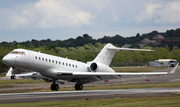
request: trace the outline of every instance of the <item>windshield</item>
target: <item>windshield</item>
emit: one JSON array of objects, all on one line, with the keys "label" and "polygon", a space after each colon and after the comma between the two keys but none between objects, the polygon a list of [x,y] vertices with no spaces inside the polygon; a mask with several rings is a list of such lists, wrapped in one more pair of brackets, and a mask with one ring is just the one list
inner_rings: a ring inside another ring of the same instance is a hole
[{"label": "windshield", "polygon": [[17,51],[13,51],[9,54],[17,54],[22,55],[26,55],[25,52]]}]

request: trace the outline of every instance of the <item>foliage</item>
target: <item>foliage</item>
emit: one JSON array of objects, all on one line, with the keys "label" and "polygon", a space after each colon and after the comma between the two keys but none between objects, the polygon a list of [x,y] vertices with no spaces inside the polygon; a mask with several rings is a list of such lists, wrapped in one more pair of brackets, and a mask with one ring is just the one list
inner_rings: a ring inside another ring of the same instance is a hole
[{"label": "foliage", "polygon": [[[71,59],[75,59],[84,62],[91,61],[96,57],[98,53],[97,50],[101,50],[106,43],[111,43],[115,45],[120,47],[124,45],[125,44],[134,44],[130,47],[133,48],[141,48],[137,45],[142,39],[147,38],[152,39],[155,35],[160,34],[166,38],[167,39],[176,39],[180,38],[180,29],[173,30],[172,28],[172,30],[168,30],[164,33],[160,33],[156,31],[153,31],[150,33],[140,35],[138,32],[135,36],[125,38],[120,35],[116,35],[112,37],[108,36],[105,36],[96,40],[87,34],[85,34],[81,36],[79,36],[75,39],[71,38],[63,41],[59,40],[52,41],[51,39],[44,40],[40,40],[40,41],[34,39],[30,41],[22,42],[18,42],[14,41],[9,43],[4,41],[0,43],[0,58],[2,59],[4,56],[14,49],[18,48],[22,48],[36,51],[40,51],[43,53],[64,57],[67,57]],[[165,42],[164,39],[160,44],[156,45],[152,44],[149,44],[144,48],[156,50],[152,52],[129,51],[120,51],[116,53],[112,61],[112,65],[118,65],[116,66],[125,65],[137,65],[148,64],[148,62],[153,60],[160,59],[175,59],[180,60],[180,51],[177,46],[173,48],[171,52],[169,49],[166,44],[164,46]],[[8,67],[8,66],[3,63],[1,59],[0,61],[0,72],[6,71]]]},{"label": "foliage", "polygon": [[[107,43],[111,43],[120,47],[121,47],[126,44],[137,44],[145,38],[152,40],[152,38],[158,34],[162,35],[166,40],[169,39],[173,40],[178,39],[180,39],[180,29],[173,30],[173,29],[171,30],[167,30],[167,31],[163,33],[159,33],[158,31],[152,31],[152,32],[140,35],[141,34],[137,33],[136,36],[126,37],[127,38],[120,36],[122,35],[116,35],[111,37],[109,36],[105,36],[102,38],[97,39],[97,40],[92,38],[92,37],[87,34],[83,34],[82,36],[78,36],[78,37],[74,39],[75,38],[70,38],[66,40],[58,40],[52,41],[51,39],[43,40],[37,41],[39,40],[32,39],[31,41],[19,42],[14,41],[9,43],[4,41],[0,43],[1,46],[14,45],[20,44],[18,45],[23,46],[24,46],[28,48],[29,49],[38,48],[42,46],[51,46],[64,47],[68,48],[71,47],[75,47],[82,46],[86,44],[90,44],[95,45],[96,43],[100,43],[104,44]],[[164,45],[164,41],[161,41],[163,42],[155,46],[151,43],[150,46],[156,47],[156,46],[161,47],[165,46]]]}]

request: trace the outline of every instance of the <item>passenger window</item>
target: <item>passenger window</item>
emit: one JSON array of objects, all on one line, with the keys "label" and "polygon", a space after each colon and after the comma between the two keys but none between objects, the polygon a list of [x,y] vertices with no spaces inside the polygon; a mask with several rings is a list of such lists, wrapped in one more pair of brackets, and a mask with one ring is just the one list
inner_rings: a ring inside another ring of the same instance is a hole
[{"label": "passenger window", "polygon": [[77,64],[76,67],[77,69]]},{"label": "passenger window", "polygon": [[66,65],[67,66],[68,66],[67,62]]},{"label": "passenger window", "polygon": [[74,67],[74,63],[72,66]]},{"label": "passenger window", "polygon": [[71,64],[68,65],[71,67]]},{"label": "passenger window", "polygon": [[54,63],[54,60],[51,61]]},{"label": "passenger window", "polygon": [[41,59],[44,61],[44,58]]},{"label": "passenger window", "polygon": [[50,58],[49,61],[50,62],[51,62]]},{"label": "passenger window", "polygon": [[47,62],[47,59],[46,60]]},{"label": "passenger window", "polygon": [[60,60],[59,63],[60,64],[61,64]]},{"label": "passenger window", "polygon": [[40,60],[41,60],[40,56],[39,59]]},{"label": "passenger window", "polygon": [[56,60],[56,65],[58,63]]},{"label": "passenger window", "polygon": [[35,59],[37,59],[37,56],[35,56]]},{"label": "passenger window", "polygon": [[64,61],[63,64],[64,66]]}]

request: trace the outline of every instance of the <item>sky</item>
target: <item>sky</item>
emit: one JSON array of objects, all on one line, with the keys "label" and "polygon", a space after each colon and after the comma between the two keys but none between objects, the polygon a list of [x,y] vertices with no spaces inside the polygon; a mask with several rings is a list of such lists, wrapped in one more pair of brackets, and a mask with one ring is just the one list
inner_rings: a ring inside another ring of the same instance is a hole
[{"label": "sky", "polygon": [[9,42],[18,41],[16,42],[21,42],[34,39],[39,40],[45,39],[58,40],[63,40],[71,38],[75,38],[84,34],[88,34],[95,39],[101,38],[106,35],[107,36],[114,36],[118,34],[124,37],[129,37],[134,36],[138,33],[142,34],[144,33],[148,33],[155,30],[159,32],[166,32],[167,30],[180,28],[180,0],[0,0],[0,42],[6,41]]}]

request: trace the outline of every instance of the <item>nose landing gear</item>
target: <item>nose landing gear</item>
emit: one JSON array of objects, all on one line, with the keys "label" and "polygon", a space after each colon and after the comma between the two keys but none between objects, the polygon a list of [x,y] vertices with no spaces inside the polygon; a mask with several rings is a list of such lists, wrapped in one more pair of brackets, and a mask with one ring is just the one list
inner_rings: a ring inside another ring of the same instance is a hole
[{"label": "nose landing gear", "polygon": [[12,66],[11,77],[9,78],[13,79],[16,79],[15,74],[15,68],[16,67]]},{"label": "nose landing gear", "polygon": [[12,79],[16,79],[16,77],[14,76],[9,77]]}]

